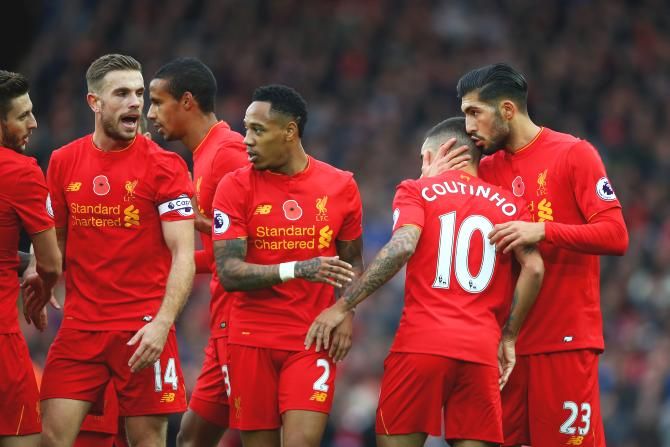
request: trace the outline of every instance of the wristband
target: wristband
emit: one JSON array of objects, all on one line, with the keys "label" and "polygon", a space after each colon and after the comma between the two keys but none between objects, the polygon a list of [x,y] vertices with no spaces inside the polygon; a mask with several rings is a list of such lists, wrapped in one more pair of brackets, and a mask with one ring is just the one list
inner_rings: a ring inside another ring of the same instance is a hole
[{"label": "wristband", "polygon": [[289,262],[284,262],[279,264],[279,276],[282,282],[286,282],[287,281],[295,278],[295,267],[296,261]]}]

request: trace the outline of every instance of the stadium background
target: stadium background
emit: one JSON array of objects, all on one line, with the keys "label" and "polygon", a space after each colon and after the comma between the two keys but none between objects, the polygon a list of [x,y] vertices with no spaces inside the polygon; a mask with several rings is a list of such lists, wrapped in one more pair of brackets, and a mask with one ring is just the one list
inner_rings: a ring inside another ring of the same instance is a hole
[{"label": "stadium background", "polygon": [[[591,140],[599,150],[624,209],[631,245],[625,258],[602,258],[602,301],[607,349],[601,360],[600,374],[603,410],[609,447],[670,446],[670,132],[670,76],[670,6],[663,0],[627,1],[597,0],[532,1],[526,0],[383,1],[379,0],[316,1],[280,0],[44,0],[3,4],[3,20],[22,24],[20,34],[3,26],[2,68],[24,72],[32,81],[31,95],[39,125],[27,150],[46,168],[51,150],[93,129],[93,117],[85,102],[85,70],[93,59],[110,51],[131,54],[142,62],[147,83],[158,66],[179,55],[198,56],[213,69],[219,84],[217,115],[239,130],[253,88],[264,83],[286,83],[298,89],[308,101],[310,114],[303,145],[310,154],[355,173],[364,199],[365,255],[368,260],[389,237],[391,200],[398,180],[419,175],[418,152],[424,131],[439,120],[460,113],[454,85],[461,74],[473,67],[504,60],[523,70],[530,84],[529,110],[535,122]],[[339,370],[335,406],[323,445],[335,447],[373,446],[374,413],[383,361],[393,336],[402,304],[402,274],[362,305],[357,315],[353,349]],[[180,350],[189,391],[197,377],[206,338],[208,303],[207,278],[200,276],[179,322]],[[42,364],[61,317],[52,311],[49,330],[43,334],[24,326],[34,360]],[[180,144],[165,145],[189,159]],[[223,444],[238,445],[232,434]],[[172,440],[179,421],[170,423]]]}]

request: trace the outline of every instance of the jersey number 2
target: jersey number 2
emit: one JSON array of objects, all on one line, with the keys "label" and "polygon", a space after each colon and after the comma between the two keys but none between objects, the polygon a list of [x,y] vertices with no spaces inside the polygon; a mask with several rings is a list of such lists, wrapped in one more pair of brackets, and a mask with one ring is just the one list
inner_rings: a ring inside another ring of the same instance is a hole
[{"label": "jersey number 2", "polygon": [[[432,287],[437,288],[449,289],[453,260],[456,280],[462,289],[471,293],[480,293],[489,285],[494,272],[496,259],[495,246],[489,243],[487,236],[494,226],[486,217],[479,215],[473,215],[466,218],[461,224],[456,236],[456,212],[451,212],[440,216],[440,233],[436,275]],[[483,249],[481,266],[475,277],[470,272],[468,264],[471,239],[475,231],[479,231],[483,240]]]}]

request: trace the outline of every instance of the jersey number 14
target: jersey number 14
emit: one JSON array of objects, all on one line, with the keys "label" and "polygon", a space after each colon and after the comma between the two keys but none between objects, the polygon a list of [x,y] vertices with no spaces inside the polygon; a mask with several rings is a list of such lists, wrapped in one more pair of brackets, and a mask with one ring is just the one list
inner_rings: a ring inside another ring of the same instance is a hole
[{"label": "jersey number 14", "polygon": [[[495,246],[489,243],[487,236],[493,229],[493,225],[486,217],[479,215],[468,216],[461,224],[456,233],[456,211],[439,216],[440,222],[440,234],[436,273],[433,285],[434,288],[449,289],[451,276],[452,263],[453,263],[456,280],[462,289],[470,293],[479,293],[486,289],[490,282],[494,272],[496,260]],[[471,240],[475,231],[481,232],[483,251],[480,269],[474,277],[469,270],[469,256]]]}]

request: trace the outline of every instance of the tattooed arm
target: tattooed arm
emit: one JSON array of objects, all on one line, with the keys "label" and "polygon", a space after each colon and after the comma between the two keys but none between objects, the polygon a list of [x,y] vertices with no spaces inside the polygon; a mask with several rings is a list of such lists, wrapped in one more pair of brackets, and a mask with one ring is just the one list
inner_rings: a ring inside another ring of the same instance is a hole
[{"label": "tattooed arm", "polygon": [[509,317],[504,327],[498,355],[501,374],[499,381],[501,389],[507,381],[515,364],[515,344],[521,328],[526,317],[534,303],[542,283],[544,272],[544,263],[535,245],[514,247],[514,255],[521,266],[521,270],[515,288]]},{"label": "tattooed arm", "polygon": [[[283,282],[279,273],[279,264],[264,265],[245,262],[247,251],[247,239],[231,239],[214,241],[214,253],[219,280],[227,291],[255,290],[269,287]],[[314,282],[323,282],[339,288],[351,281],[353,274],[351,265],[336,257],[317,257],[303,261],[296,262],[294,266],[294,277]]]},{"label": "tattooed arm", "polygon": [[409,259],[415,250],[421,234],[421,229],[415,226],[408,225],[402,227],[395,231],[391,239],[381,250],[360,278],[355,281],[347,290],[344,296],[332,306],[321,313],[315,320],[311,326],[306,337],[305,343],[307,350],[314,341],[318,351],[322,343],[324,347],[328,349],[332,329],[336,327],[344,318],[347,312],[352,309],[395,275]]}]

